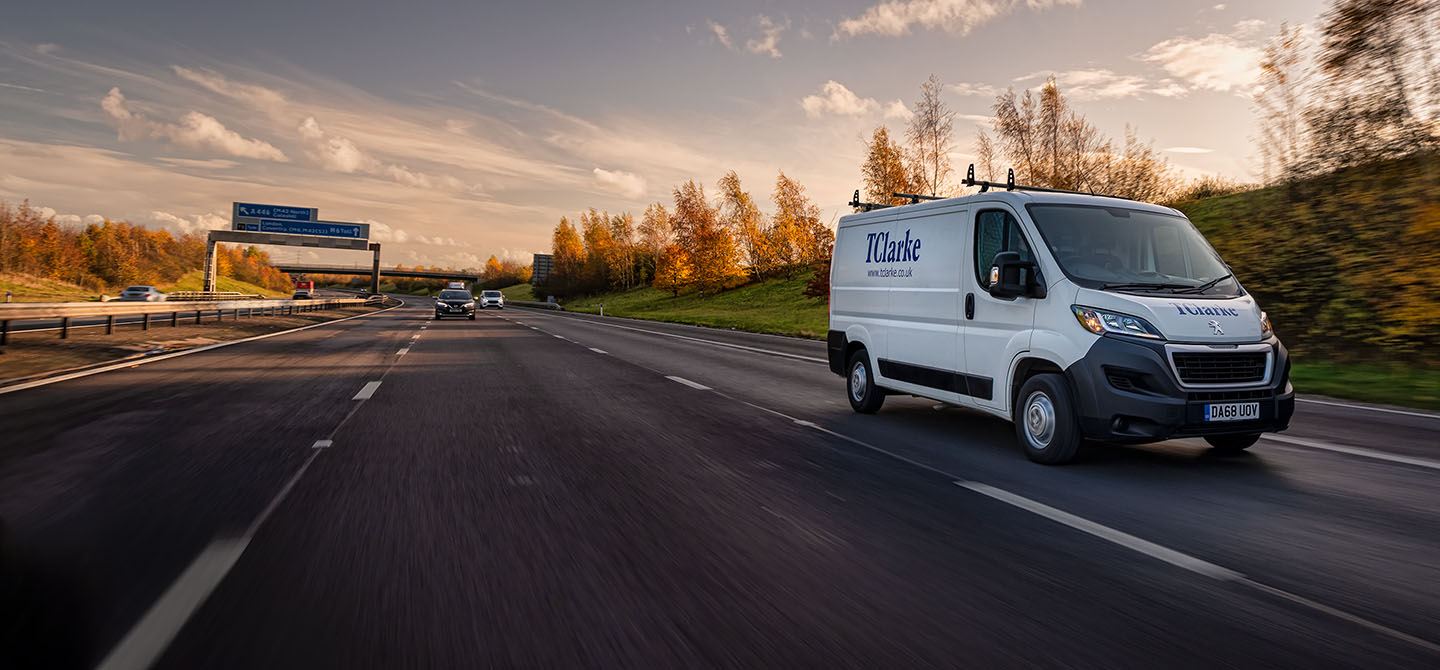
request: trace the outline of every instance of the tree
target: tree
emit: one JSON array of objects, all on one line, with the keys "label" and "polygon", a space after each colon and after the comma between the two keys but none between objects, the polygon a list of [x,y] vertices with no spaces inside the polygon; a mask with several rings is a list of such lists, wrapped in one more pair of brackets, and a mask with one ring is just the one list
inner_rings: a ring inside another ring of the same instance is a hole
[{"label": "tree", "polygon": [[739,252],[729,231],[721,222],[716,208],[709,204],[701,186],[689,179],[685,184],[674,189],[675,206],[671,219],[676,243],[683,252],[683,258],[688,261],[689,283],[703,292],[715,292],[727,287],[744,274],[738,264]]},{"label": "tree", "polygon": [[504,272],[502,265],[496,256],[492,255],[486,262],[482,274],[482,281],[488,283],[501,277]]},{"label": "tree", "polygon": [[585,250],[579,234],[566,218],[562,217],[552,235],[552,268],[549,280],[551,291],[558,295],[569,295],[575,291],[580,281],[585,261]]},{"label": "tree", "polygon": [[786,176],[783,171],[778,174],[772,197],[776,205],[774,220],[775,247],[780,250],[777,255],[787,267],[808,266],[829,257],[833,244],[833,233],[820,220],[820,209],[809,200],[802,185]]},{"label": "tree", "polygon": [[998,176],[995,164],[995,147],[988,134],[981,128],[977,128],[975,144],[977,179],[988,181],[995,181]]},{"label": "tree", "polygon": [[732,170],[719,180],[717,186],[720,191],[720,214],[726,226],[740,243],[744,258],[743,262],[749,266],[752,274],[756,279],[767,275],[776,268],[768,228],[760,210],[749,193],[744,191],[737,173]]},{"label": "tree", "polygon": [[1302,144],[1304,107],[1303,90],[1305,73],[1304,66],[1304,42],[1301,29],[1282,24],[1279,34],[1269,41],[1260,64],[1261,71],[1253,97],[1255,107],[1259,115],[1259,135],[1257,139],[1263,162],[1262,175],[1266,183],[1285,181],[1295,176],[1303,156]]},{"label": "tree", "polygon": [[938,76],[933,74],[921,85],[921,96],[915,106],[906,135],[915,168],[912,173],[919,179],[917,185],[920,190],[931,195],[938,195],[946,191],[948,177],[952,171],[949,156],[954,147],[953,124],[955,113],[941,98],[942,84]]},{"label": "tree", "polygon": [[646,256],[646,261],[652,277],[657,274],[657,262],[664,249],[671,243],[671,228],[669,220],[669,214],[663,204],[656,202],[647,207],[638,228],[639,236],[639,244]]},{"label": "tree", "polygon": [[612,283],[628,289],[635,285],[636,271],[635,227],[632,214],[623,213],[609,217],[609,229],[611,244],[607,258],[607,263]]},{"label": "tree", "polygon": [[672,293],[672,297],[678,296],[681,289],[689,283],[690,277],[689,268],[690,264],[683,249],[677,244],[671,244],[663,248],[657,256],[657,261],[654,286],[657,290],[668,291]]},{"label": "tree", "polygon": [[905,164],[904,150],[890,136],[888,129],[882,124],[874,129],[870,140],[865,143],[866,158],[861,168],[863,188],[867,202],[895,205],[901,205],[907,201],[903,198],[894,197],[893,193],[912,193],[922,189],[911,183],[910,173]]}]

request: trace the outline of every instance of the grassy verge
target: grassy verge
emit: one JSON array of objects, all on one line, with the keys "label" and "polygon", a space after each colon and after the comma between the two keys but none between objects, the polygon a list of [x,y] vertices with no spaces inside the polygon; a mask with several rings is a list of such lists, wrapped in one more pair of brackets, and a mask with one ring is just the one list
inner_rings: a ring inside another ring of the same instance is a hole
[{"label": "grassy verge", "polygon": [[[257,294],[269,297],[289,297],[290,291],[276,291],[222,276],[217,278],[216,285],[216,291],[230,291],[248,294]],[[204,279],[202,270],[195,270],[188,273],[172,284],[160,287],[161,291],[167,292],[174,291],[198,291],[203,290]]]},{"label": "grassy verge", "polygon": [[1292,362],[1291,382],[1298,393],[1315,394],[1367,402],[1440,410],[1440,370],[1418,368],[1406,365],[1346,364],[1323,362]]},{"label": "grassy verge", "polygon": [[99,292],[66,282],[23,275],[5,274],[0,276],[0,300],[4,300],[4,294],[10,291],[12,302],[57,302],[90,301],[98,300]]},{"label": "grassy verge", "polygon": [[534,295],[533,288],[529,283],[515,285],[500,289],[506,300],[533,301],[541,301]]},{"label": "grassy verge", "polygon": [[775,279],[754,283],[714,295],[685,294],[677,297],[649,287],[623,292],[605,294],[564,302],[565,310],[599,314],[602,303],[607,315],[707,326],[819,339],[823,339],[828,327],[828,304],[822,299],[805,298],[802,293],[807,277],[799,277],[792,279]]}]

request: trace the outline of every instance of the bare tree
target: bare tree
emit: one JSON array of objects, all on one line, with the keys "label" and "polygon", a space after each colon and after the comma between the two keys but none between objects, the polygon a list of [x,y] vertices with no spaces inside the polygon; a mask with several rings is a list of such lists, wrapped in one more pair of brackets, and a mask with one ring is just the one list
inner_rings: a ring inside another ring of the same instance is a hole
[{"label": "bare tree", "polygon": [[955,113],[941,98],[942,84],[938,76],[933,74],[921,85],[921,97],[917,102],[906,135],[915,168],[913,172],[919,178],[918,187],[930,195],[938,195],[946,190],[947,180],[952,171],[949,155],[954,148],[953,125]]},{"label": "bare tree", "polygon": [[1261,71],[1253,97],[1255,106],[1260,118],[1258,143],[1263,162],[1263,178],[1266,183],[1284,181],[1294,176],[1303,155],[1302,145],[1304,114],[1303,88],[1306,74],[1304,56],[1304,42],[1301,28],[1282,24],[1280,32],[1268,43],[1260,64]]},{"label": "bare tree", "polygon": [[997,175],[995,163],[995,147],[989,136],[982,127],[977,128],[975,144],[977,177],[978,179],[990,181],[996,179]]}]

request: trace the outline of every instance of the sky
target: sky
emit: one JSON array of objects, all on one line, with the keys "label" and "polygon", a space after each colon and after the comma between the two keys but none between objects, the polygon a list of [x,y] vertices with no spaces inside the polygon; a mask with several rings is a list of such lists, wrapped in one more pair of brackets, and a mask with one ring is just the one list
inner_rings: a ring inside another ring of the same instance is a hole
[{"label": "sky", "polygon": [[[960,173],[972,159],[973,137],[999,91],[1034,89],[1052,73],[1074,106],[1105,133],[1119,137],[1128,123],[1188,177],[1212,174],[1253,181],[1259,169],[1251,92],[1261,48],[1282,24],[1312,25],[1325,6],[1321,0],[1214,3],[1183,0],[931,0],[527,2],[411,1],[93,2],[17,0],[0,23],[0,201],[28,201],[74,226],[109,218],[182,232],[228,227],[232,200],[319,208],[321,220],[369,222],[386,264],[478,267],[491,255],[529,262],[531,252],[547,252],[554,224],[589,208],[638,214],[688,178],[713,188],[724,172],[734,169],[766,210],[778,171],[800,181],[831,224],[859,183],[864,140],[878,123],[901,133],[922,81],[933,72],[945,83],[943,99],[957,112],[955,164]],[[277,259],[366,264],[368,253],[273,249]]]}]

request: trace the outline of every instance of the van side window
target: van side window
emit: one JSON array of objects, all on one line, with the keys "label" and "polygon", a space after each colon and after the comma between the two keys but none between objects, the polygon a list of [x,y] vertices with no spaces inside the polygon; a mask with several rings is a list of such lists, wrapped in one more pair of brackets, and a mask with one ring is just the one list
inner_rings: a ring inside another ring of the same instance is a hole
[{"label": "van side window", "polygon": [[976,218],[975,263],[974,263],[977,280],[982,287],[989,287],[989,270],[995,255],[1003,251],[1017,251],[1023,261],[1033,261],[1030,248],[1015,217],[1005,210],[987,210],[977,213]]}]

